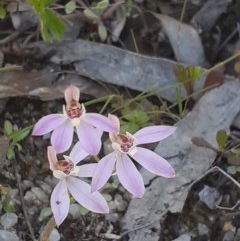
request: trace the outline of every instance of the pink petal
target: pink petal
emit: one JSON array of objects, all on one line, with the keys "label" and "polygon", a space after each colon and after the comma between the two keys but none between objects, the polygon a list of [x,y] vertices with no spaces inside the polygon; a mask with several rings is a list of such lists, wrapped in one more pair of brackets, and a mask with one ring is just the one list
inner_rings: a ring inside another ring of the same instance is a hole
[{"label": "pink petal", "polygon": [[51,139],[51,143],[54,147],[57,153],[61,153],[69,149],[71,145],[73,138],[73,127],[71,122],[68,118],[67,120],[55,129],[52,134]]},{"label": "pink petal", "polygon": [[117,169],[117,173],[119,180],[124,187],[125,188],[136,197],[137,197],[141,198],[144,194],[145,190],[143,179],[141,175],[131,160],[126,154],[122,154],[120,159],[117,160],[116,169]]},{"label": "pink petal", "polygon": [[81,161],[89,155],[82,147],[80,142],[78,141],[74,146],[71,151],[70,155],[69,156],[74,164],[76,164]]},{"label": "pink petal", "polygon": [[159,126],[151,126],[143,128],[135,133],[134,136],[136,139],[135,145],[150,143],[157,142],[162,140],[173,134],[176,129],[176,127],[172,126],[165,126],[161,125]]},{"label": "pink petal", "polygon": [[32,132],[32,135],[38,136],[43,135],[50,132],[56,128],[63,123],[66,119],[65,115],[61,114],[52,114],[45,116],[40,119],[35,125]]},{"label": "pink petal", "polygon": [[171,178],[175,176],[175,172],[173,168],[165,159],[153,152],[147,149],[139,147],[137,147],[137,151],[136,152],[133,156],[134,159],[146,169],[151,172],[157,175],[169,178]]},{"label": "pink petal", "polygon": [[77,128],[77,133],[79,138],[79,142],[82,147],[85,151],[91,155],[97,155],[99,152],[101,148],[101,136],[100,138],[98,129],[89,124],[84,121],[81,121],[79,126]]},{"label": "pink petal", "polygon": [[78,176],[81,177],[92,177],[96,168],[98,164],[96,163],[89,163],[91,164],[86,164],[79,166],[80,170],[79,169]]},{"label": "pink petal", "polygon": [[83,117],[84,121],[85,121],[89,124],[90,124],[100,129],[101,130],[108,132],[118,132],[118,129],[112,121],[106,117],[102,115],[94,113],[86,113]]},{"label": "pink petal", "polygon": [[64,221],[67,216],[69,211],[70,201],[68,193],[67,186],[65,180],[61,181],[57,184],[52,193],[50,203],[51,203],[51,207],[54,217],[55,221],[58,227],[63,221]]},{"label": "pink petal", "polygon": [[67,178],[67,184],[70,192],[74,199],[80,204],[91,211],[98,213],[107,213],[109,212],[109,208],[106,201],[100,193],[98,192],[91,193],[91,186],[88,184],[80,180],[80,179],[69,176]]},{"label": "pink petal", "polygon": [[114,115],[110,114],[108,114],[108,119],[112,121],[112,122],[116,127],[118,131],[117,132],[121,131],[120,130],[120,122],[118,117]]},{"label": "pink petal", "polygon": [[92,181],[92,192],[98,190],[104,186],[110,177],[114,169],[114,166],[116,162],[116,152],[112,152],[114,153],[111,153],[102,158],[98,163],[93,176]]},{"label": "pink petal", "polygon": [[55,165],[58,161],[58,160],[56,156],[56,152],[53,146],[48,146],[47,149],[48,160],[49,162],[50,168],[53,172],[55,169]]},{"label": "pink petal", "polygon": [[79,101],[80,95],[80,91],[78,87],[71,85],[69,86],[68,86],[64,93],[65,97],[65,100],[67,104],[71,104],[70,103],[72,100]]}]

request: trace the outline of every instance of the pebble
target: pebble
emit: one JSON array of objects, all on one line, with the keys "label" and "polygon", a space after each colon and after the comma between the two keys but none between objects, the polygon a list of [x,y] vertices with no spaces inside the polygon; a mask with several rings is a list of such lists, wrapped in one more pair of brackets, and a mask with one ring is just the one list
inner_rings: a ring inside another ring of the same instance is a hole
[{"label": "pebble", "polygon": [[43,191],[49,195],[51,194],[52,190],[51,186],[48,184],[42,181],[37,181],[36,183],[40,186]]},{"label": "pebble", "polygon": [[19,241],[19,239],[15,233],[3,230],[0,230],[0,240],[3,241]]},{"label": "pebble", "polygon": [[59,241],[60,239],[60,235],[57,229],[53,229],[50,234],[49,237],[49,241]]},{"label": "pebble", "polygon": [[109,213],[105,215],[105,219],[110,222],[113,223],[117,222],[119,219],[119,214],[117,213]]},{"label": "pebble", "polygon": [[116,203],[116,207],[118,211],[125,211],[128,205],[128,202],[124,200],[123,199],[122,195],[118,194],[117,193],[114,197],[114,202]]},{"label": "pebble", "polygon": [[35,194],[31,191],[27,191],[24,197],[24,200],[28,203],[33,203],[36,199],[36,198]]},{"label": "pebble", "polygon": [[5,228],[3,229],[8,229],[15,225],[18,221],[18,218],[16,214],[14,213],[6,213],[2,215],[0,219],[0,221],[1,225]]},{"label": "pebble", "polygon": [[70,205],[69,212],[70,217],[75,220],[79,218],[81,215],[80,209],[80,205],[76,203],[74,203]]},{"label": "pebble", "polygon": [[49,197],[41,188],[37,187],[33,187],[32,189],[31,187],[31,191],[34,193],[38,200],[39,200],[43,203],[48,203],[49,201]]}]

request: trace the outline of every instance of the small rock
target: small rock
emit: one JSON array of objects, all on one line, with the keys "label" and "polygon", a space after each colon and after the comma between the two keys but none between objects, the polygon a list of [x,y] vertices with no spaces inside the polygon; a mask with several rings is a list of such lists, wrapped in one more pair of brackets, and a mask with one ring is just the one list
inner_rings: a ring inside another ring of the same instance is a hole
[{"label": "small rock", "polygon": [[49,195],[51,194],[52,190],[51,186],[48,184],[42,181],[38,181],[36,182],[41,188],[41,189]]},{"label": "small rock", "polygon": [[209,233],[209,229],[208,228],[205,224],[201,223],[198,223],[198,231],[199,235],[204,235]]},{"label": "small rock", "polygon": [[3,230],[0,230],[0,240],[3,241],[19,241],[19,239],[15,233]]},{"label": "small rock", "polygon": [[35,194],[31,191],[27,191],[24,197],[24,200],[28,203],[33,203],[36,199],[36,198]]},{"label": "small rock", "polygon": [[102,194],[106,201],[108,202],[112,201],[112,196],[111,195],[107,193],[104,193]]},{"label": "small rock", "polygon": [[70,205],[69,212],[71,218],[74,219],[78,219],[81,215],[80,209],[80,205],[76,203],[74,203]]},{"label": "small rock", "polygon": [[44,203],[48,203],[49,199],[49,197],[41,188],[37,187],[33,187],[31,190],[35,195],[37,198],[39,200]]},{"label": "small rock", "polygon": [[105,215],[105,219],[112,223],[114,223],[118,221],[119,219],[119,214],[117,213],[109,213]]},{"label": "small rock", "polygon": [[23,190],[25,190],[29,189],[34,186],[33,182],[29,180],[25,180],[21,183],[24,184],[22,186]]},{"label": "small rock", "polygon": [[50,234],[49,237],[49,241],[59,241],[60,239],[60,235],[57,229],[53,229]]},{"label": "small rock", "polygon": [[234,240],[234,236],[235,236],[234,232],[231,232],[229,231],[224,234],[223,241],[230,241]]},{"label": "small rock", "polygon": [[199,198],[208,208],[212,210],[217,208],[217,205],[219,205],[222,199],[222,197],[216,188],[215,188],[205,185],[203,189],[199,192]]},{"label": "small rock", "polygon": [[114,197],[114,202],[116,203],[116,207],[118,211],[125,211],[128,205],[128,204],[124,199],[123,201],[123,197],[119,194],[116,194]]},{"label": "small rock", "polygon": [[191,236],[187,234],[183,234],[181,235],[177,238],[171,241],[190,241],[191,240]]},{"label": "small rock", "polygon": [[14,213],[4,213],[6,214],[2,215],[0,220],[1,224],[4,228],[4,229],[8,229],[15,225],[18,221],[18,218],[16,214]]}]

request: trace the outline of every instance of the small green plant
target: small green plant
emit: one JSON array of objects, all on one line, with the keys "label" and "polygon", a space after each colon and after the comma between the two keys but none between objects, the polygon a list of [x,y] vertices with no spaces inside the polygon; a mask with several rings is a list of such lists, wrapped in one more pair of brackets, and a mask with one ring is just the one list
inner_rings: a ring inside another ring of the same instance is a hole
[{"label": "small green plant", "polygon": [[21,143],[20,145],[19,142],[26,138],[29,134],[32,128],[32,126],[29,126],[22,129],[15,128],[10,121],[6,120],[4,123],[4,133],[8,138],[9,144],[7,152],[7,158],[10,160],[14,158],[15,158],[15,149],[16,147],[18,151],[21,151],[22,149]]},{"label": "small green plant", "polygon": [[0,2],[0,19],[4,19],[6,15],[6,10],[3,2]]},{"label": "small green plant", "polygon": [[28,0],[29,3],[38,16],[39,16],[41,29],[41,33],[44,41],[48,42],[52,42],[54,38],[54,36],[57,40],[61,41],[63,38],[64,34],[66,30],[66,27],[64,23],[58,14],[54,11],[49,8],[50,5],[56,2],[56,0]]},{"label": "small green plant", "polygon": [[135,133],[135,132],[143,127],[147,126],[147,125],[150,121],[150,119],[148,115],[146,113],[142,106],[138,105],[136,107],[132,108],[131,108],[128,106],[125,107],[121,112],[122,116],[121,121],[121,130],[124,134],[127,130],[128,131],[131,133]]},{"label": "small green plant", "polygon": [[109,1],[107,0],[103,0],[101,1],[96,4],[92,4],[94,5],[84,10],[84,12],[83,12],[86,17],[91,20],[96,24],[97,24],[98,28],[98,34],[101,40],[104,41],[106,40],[107,36],[107,31],[105,26],[102,21],[102,15],[105,10],[109,7]]}]

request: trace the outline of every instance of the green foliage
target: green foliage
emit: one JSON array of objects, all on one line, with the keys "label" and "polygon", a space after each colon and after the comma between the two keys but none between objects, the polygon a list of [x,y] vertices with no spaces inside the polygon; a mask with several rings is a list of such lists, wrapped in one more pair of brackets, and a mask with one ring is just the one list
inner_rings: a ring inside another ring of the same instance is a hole
[{"label": "green foliage", "polygon": [[5,7],[0,4],[0,19],[1,19],[5,18],[6,14],[6,9],[4,8]]},{"label": "green foliage", "polygon": [[69,1],[65,6],[65,10],[66,14],[70,14],[76,10],[76,2],[73,0]]},{"label": "green foliage", "polygon": [[93,20],[100,20],[102,14],[109,6],[109,1],[107,0],[103,0],[99,2],[94,6],[90,7],[89,8],[84,10],[84,15],[90,19]]},{"label": "green foliage", "polygon": [[122,111],[121,110],[123,119],[121,121],[121,132],[124,133],[127,131],[131,133],[134,133],[141,128],[145,126],[149,123],[150,119],[143,109],[144,108],[139,105],[132,109],[128,107],[124,108]]},{"label": "green foliage", "polygon": [[89,210],[85,208],[82,206],[80,208],[80,214],[83,216],[87,214],[88,212],[89,214]]},{"label": "green foliage", "polygon": [[222,152],[224,152],[227,142],[228,136],[225,130],[219,130],[216,135],[216,140],[218,144],[219,150]]},{"label": "green foliage", "polygon": [[66,27],[64,23],[56,12],[48,8],[51,4],[56,2],[56,0],[28,0],[29,3],[37,14],[39,15],[42,35],[44,41],[48,42],[52,42],[54,37],[58,40],[61,41],[66,30]]},{"label": "green foliage", "polygon": [[201,73],[201,69],[199,67],[190,65],[185,67],[181,65],[176,65],[174,69],[174,72],[179,82],[185,85],[185,84],[189,84],[194,85],[195,82],[200,75]]},{"label": "green foliage", "polygon": [[95,4],[93,2],[93,6],[90,7],[84,10],[84,15],[89,19],[96,22],[98,25],[98,34],[101,40],[101,41],[105,41],[107,38],[107,30],[102,21],[101,22],[101,17],[103,13],[109,6],[109,0],[103,0]]},{"label": "green foliage", "polygon": [[182,118],[184,114],[183,111],[183,106],[182,99],[183,101],[181,91],[181,87],[178,83],[178,85],[176,85],[176,92],[177,104],[180,117],[181,118]]},{"label": "green foliage", "polygon": [[107,38],[107,32],[106,28],[103,24],[99,24],[98,27],[98,34],[101,40],[101,41],[105,41]]},{"label": "green foliage", "polygon": [[132,9],[134,5],[133,0],[127,0],[126,4],[124,5],[125,7],[125,16],[129,18],[130,16],[131,18],[131,15]]},{"label": "green foliage", "polygon": [[16,211],[15,206],[13,200],[9,199],[7,199],[2,202],[2,206],[5,212],[11,213],[12,211],[12,213]]},{"label": "green foliage", "polygon": [[20,151],[22,150],[22,146],[18,143],[21,141],[26,138],[29,134],[32,128],[32,126],[26,127],[22,129],[14,129],[12,124],[10,121],[6,120],[4,123],[4,132],[5,134],[8,138],[9,144],[7,152],[7,158],[10,160],[14,158],[15,158],[15,149],[16,147],[18,151]]},{"label": "green foliage", "polygon": [[50,207],[44,207],[46,208],[42,208],[40,214],[38,218],[39,221],[41,222],[45,219],[51,216],[52,215],[52,211]]}]

